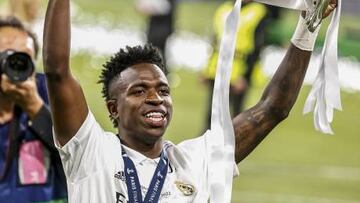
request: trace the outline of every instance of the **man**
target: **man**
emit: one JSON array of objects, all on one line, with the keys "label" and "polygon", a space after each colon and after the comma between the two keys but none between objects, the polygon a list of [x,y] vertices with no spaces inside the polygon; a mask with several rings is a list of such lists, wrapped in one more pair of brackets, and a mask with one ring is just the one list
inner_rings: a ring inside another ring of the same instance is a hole
[{"label": "man", "polygon": [[[100,81],[103,85],[103,93],[111,118],[118,130],[118,136],[104,131],[96,121],[88,107],[80,85],[71,73],[69,66],[70,52],[70,0],[50,0],[46,16],[44,32],[44,67],[47,78],[56,140],[64,166],[69,189],[69,201],[78,203],[85,202],[207,202],[209,195],[209,189],[205,180],[204,173],[208,165],[204,149],[204,136],[175,145],[167,141],[163,141],[162,137],[172,117],[172,103],[168,82],[162,70],[163,64],[160,56],[152,46],[128,47],[119,51],[106,63],[100,77]],[[237,164],[250,153],[280,121],[286,118],[298,95],[312,51],[305,51],[297,47],[312,50],[317,34],[306,37],[309,33],[305,23],[300,22],[288,51],[277,72],[266,89],[259,103],[250,109],[239,114],[233,121],[236,139],[235,159]],[[326,11],[327,16],[335,7],[337,2],[333,1]]]},{"label": "man", "polygon": [[16,69],[11,62],[7,63],[4,61],[11,60],[10,55],[5,58],[5,53],[21,53],[28,57],[31,64],[36,58],[38,50],[38,46],[36,38],[30,31],[25,28],[19,20],[14,17],[0,18],[0,51],[1,57],[0,66],[1,70],[0,103],[0,202],[17,203],[50,202],[54,200],[59,200],[59,202],[66,202],[66,186],[65,179],[59,155],[53,143],[51,115],[47,106],[48,100],[44,74],[33,73],[24,81],[13,81],[10,76],[5,73],[5,64],[9,64],[10,69]]},{"label": "man", "polygon": [[[161,53],[164,58],[164,64],[166,64],[166,48],[167,40],[174,30],[175,16],[177,4],[177,0],[139,0],[136,5],[136,9],[140,12],[148,17],[147,37],[147,41],[155,46],[159,49]],[[169,70],[164,65],[165,74],[169,74]]]},{"label": "man", "polygon": [[[261,78],[259,59],[260,53],[265,43],[266,29],[270,14],[265,4],[254,2],[247,0],[243,0],[242,3],[239,28],[237,34],[237,41],[235,47],[235,52],[231,77],[230,98],[230,103],[232,112],[231,116],[236,116],[243,110],[243,106],[246,94],[251,84],[253,78],[257,79]],[[214,49],[207,65],[201,74],[201,79],[203,79],[208,88],[208,92],[209,96],[207,98],[208,102],[206,112],[205,126],[207,130],[210,126],[211,117],[212,95],[215,78],[219,52],[219,44],[220,44],[225,26],[225,20],[233,8],[234,1],[225,1],[216,9],[213,20],[214,40],[213,47]]]}]

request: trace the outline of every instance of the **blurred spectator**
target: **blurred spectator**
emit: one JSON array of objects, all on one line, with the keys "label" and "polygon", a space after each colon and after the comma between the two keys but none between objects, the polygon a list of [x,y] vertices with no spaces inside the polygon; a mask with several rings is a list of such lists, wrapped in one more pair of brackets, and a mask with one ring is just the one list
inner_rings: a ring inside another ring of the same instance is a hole
[{"label": "blurred spectator", "polygon": [[[57,203],[67,202],[66,197],[67,195],[65,177],[58,152],[53,144],[51,115],[47,105],[48,101],[45,79],[43,74],[33,72],[34,65],[32,62],[36,57],[38,50],[38,45],[36,39],[32,33],[24,27],[20,21],[14,17],[0,19],[0,69],[1,76],[0,80],[1,84],[0,89],[0,203],[24,203],[41,202],[43,203],[57,201]],[[30,70],[23,81],[14,81],[11,73],[24,70]],[[14,53],[21,55],[23,58],[15,58]],[[16,69],[13,64],[19,65]],[[14,70],[9,72],[4,70]],[[20,66],[26,64],[26,66]]]},{"label": "blurred spectator", "polygon": [[[139,0],[136,4],[136,8],[139,12],[148,16],[147,41],[155,46],[160,49],[162,55],[164,59],[166,65],[166,42],[169,36],[173,33],[174,29],[174,22],[175,14],[176,10],[177,0]],[[166,74],[168,74],[170,70],[165,69]]]},{"label": "blurred spectator", "polygon": [[281,19],[282,11],[285,9],[277,6],[266,5],[268,9],[269,13],[268,24],[267,26],[270,28],[266,34],[265,39],[265,44],[268,45],[283,46],[284,43],[287,43],[286,39],[280,35],[279,30],[282,29],[281,26]]},{"label": "blurred spectator", "polygon": [[39,12],[41,0],[9,0],[10,5],[11,15],[13,15],[20,19],[21,21],[27,23],[25,24],[30,24],[30,25],[34,23],[36,19]]},{"label": "blurred spectator", "polygon": [[[264,40],[266,33],[266,28],[270,14],[265,4],[253,2],[248,0],[244,0],[242,4],[240,22],[237,38],[235,53],[231,78],[230,97],[230,104],[232,115],[237,115],[242,111],[245,97],[253,78],[259,80],[264,80],[261,75],[259,60],[260,51],[264,45]],[[226,1],[219,6],[215,12],[213,23],[214,34],[213,45],[213,52],[206,67],[203,71],[201,76],[208,88],[209,93],[205,129],[209,128],[211,117],[211,106],[213,87],[215,78],[219,49],[226,17],[231,11],[235,1]]]}]

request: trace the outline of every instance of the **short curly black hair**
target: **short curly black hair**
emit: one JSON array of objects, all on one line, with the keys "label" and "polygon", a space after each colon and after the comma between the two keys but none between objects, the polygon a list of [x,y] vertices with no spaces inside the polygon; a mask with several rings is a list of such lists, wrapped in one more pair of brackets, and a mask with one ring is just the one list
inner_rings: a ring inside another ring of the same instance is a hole
[{"label": "short curly black hair", "polygon": [[[111,82],[119,76],[122,71],[133,65],[141,63],[149,63],[157,65],[164,73],[165,68],[164,62],[162,56],[160,52],[157,48],[150,44],[147,44],[143,46],[138,45],[133,47],[128,46],[127,45],[125,49],[121,49],[110,58],[103,66],[99,79],[98,83],[102,85],[102,95],[106,102],[111,99],[109,93],[109,86]],[[110,116],[110,118],[113,122],[115,127],[117,126],[117,122]]]},{"label": "short curly black hair", "polygon": [[28,34],[32,39],[34,43],[35,59],[37,58],[39,50],[39,46],[37,38],[35,34],[26,27],[25,26],[19,19],[14,16],[1,17],[0,15],[0,28],[9,27],[15,28]]}]

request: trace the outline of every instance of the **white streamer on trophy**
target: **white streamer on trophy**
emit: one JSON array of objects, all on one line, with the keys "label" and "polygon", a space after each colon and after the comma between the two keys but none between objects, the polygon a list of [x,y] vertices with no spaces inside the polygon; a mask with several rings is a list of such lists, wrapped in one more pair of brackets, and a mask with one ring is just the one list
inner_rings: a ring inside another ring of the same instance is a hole
[{"label": "white streamer on trophy", "polygon": [[333,134],[330,124],[333,119],[333,113],[334,109],[342,110],[340,94],[340,85],[338,73],[338,59],[337,50],[338,32],[341,10],[341,0],[338,0],[338,4],[336,9],[333,14],[332,19],[327,31],[325,42],[322,52],[319,71],[311,90],[305,103],[304,109],[304,113],[308,113],[313,110],[314,112],[314,124],[316,129],[324,133]]},{"label": "white streamer on trophy", "polygon": [[[337,43],[341,9],[341,0],[338,0],[337,7],[334,12],[332,19],[327,31],[325,42],[322,52],[319,71],[311,90],[305,103],[303,112],[308,113],[314,110],[314,124],[316,129],[324,133],[333,134],[330,124],[332,122],[334,109],[342,110],[340,94],[340,86],[338,72],[338,68]],[[313,0],[255,0],[255,1],[276,6],[293,9],[309,11],[311,14],[314,10]]]},{"label": "white streamer on trophy", "polygon": [[[229,95],[230,79],[235,48],[236,38],[240,17],[241,0],[237,0],[233,9],[226,20],[223,36],[221,41],[213,94],[212,103],[211,129],[206,132],[206,142],[208,153],[208,165],[207,179],[210,192],[210,202],[219,203],[226,203],[231,202],[232,184],[235,159],[235,139],[229,107]],[[314,110],[314,120],[316,129],[326,133],[332,133],[329,123],[332,121],[334,108],[341,110],[340,91],[337,64],[337,42],[338,28],[340,16],[341,0],[338,0],[338,5],[327,32],[325,43],[322,53],[320,68],[317,78],[305,104],[304,113]],[[312,14],[315,10],[312,0],[255,0],[258,2],[288,8],[300,10],[305,10]]]},{"label": "white streamer on trophy", "polygon": [[211,128],[207,133],[206,139],[207,149],[209,150],[208,173],[208,185],[210,188],[210,201],[216,203],[224,203],[231,202],[231,198],[233,174],[235,159],[234,153],[235,149],[235,139],[229,107],[229,95],[230,79],[235,49],[236,38],[240,17],[241,0],[237,0],[233,9],[226,19],[225,27],[220,46],[219,57],[213,92],[212,105]]}]

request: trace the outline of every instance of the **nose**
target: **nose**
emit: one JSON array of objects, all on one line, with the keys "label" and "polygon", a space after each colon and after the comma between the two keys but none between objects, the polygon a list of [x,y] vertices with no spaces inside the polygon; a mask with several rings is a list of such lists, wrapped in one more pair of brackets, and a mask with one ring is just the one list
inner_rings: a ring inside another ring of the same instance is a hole
[{"label": "nose", "polygon": [[146,99],[145,98],[145,102],[146,104],[155,105],[159,105],[163,104],[164,100],[157,92],[152,92],[154,93],[149,93]]}]

